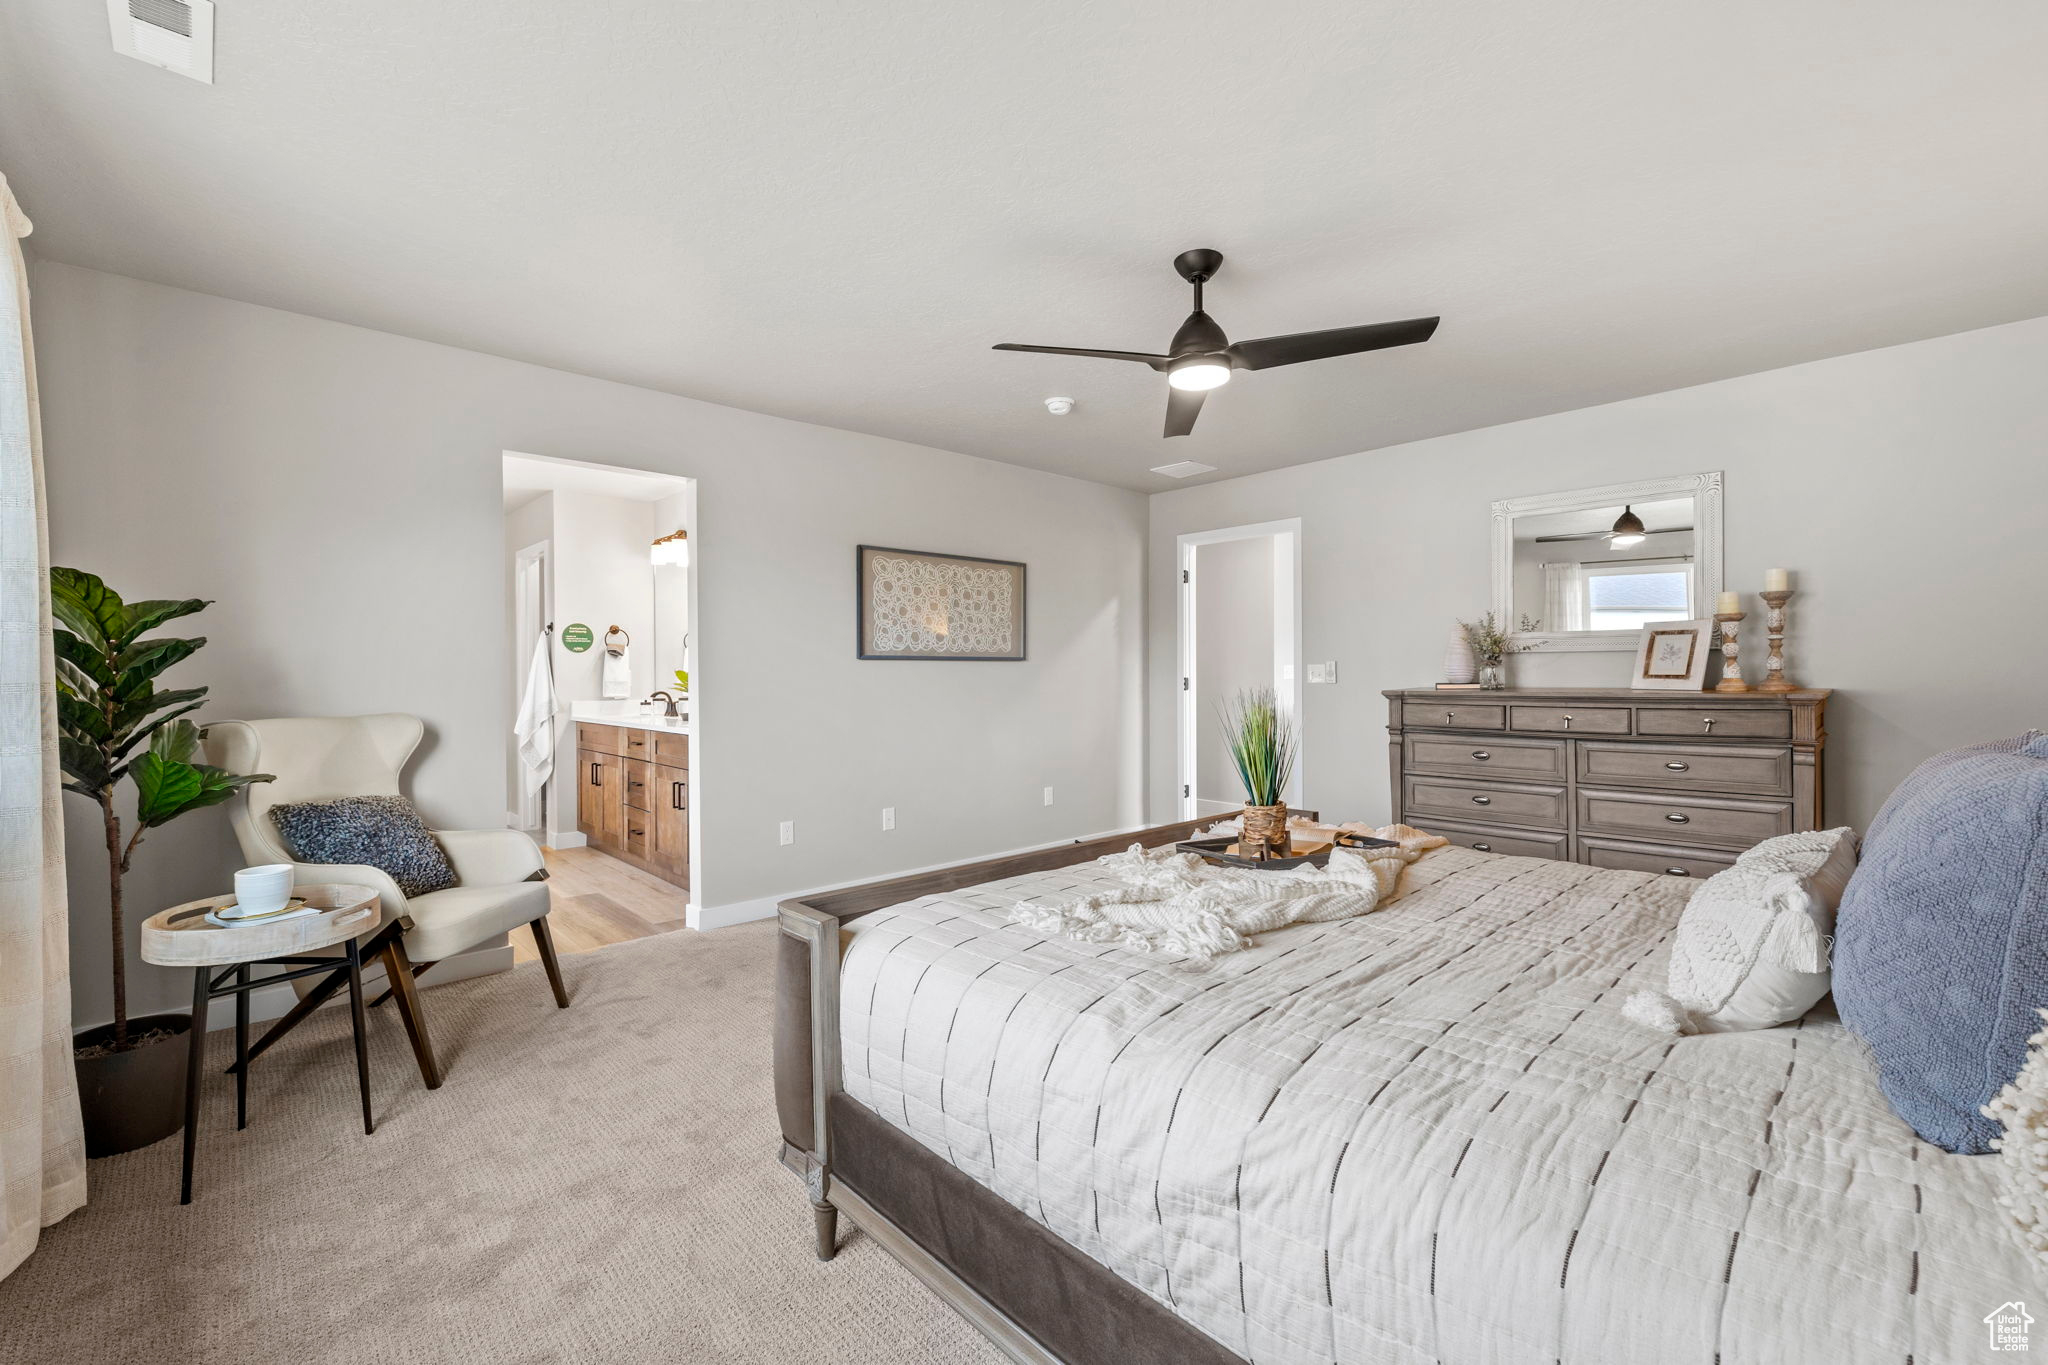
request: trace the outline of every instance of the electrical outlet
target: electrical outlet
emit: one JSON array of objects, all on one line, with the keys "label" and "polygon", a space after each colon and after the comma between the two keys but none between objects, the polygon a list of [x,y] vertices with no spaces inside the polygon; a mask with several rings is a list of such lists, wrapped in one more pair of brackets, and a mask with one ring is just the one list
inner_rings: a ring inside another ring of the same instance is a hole
[{"label": "electrical outlet", "polygon": [[785,846],[793,844],[794,840],[794,830],[793,821],[782,821],[779,826],[779,844]]},{"label": "electrical outlet", "polygon": [[893,807],[884,807],[881,813],[881,826],[884,831],[889,831],[895,829],[895,811]]},{"label": "electrical outlet", "polygon": [[1321,663],[1311,663],[1306,666],[1307,680],[1309,684],[1323,684],[1326,680],[1326,665]]},{"label": "electrical outlet", "polygon": [[1046,786],[1043,790],[1043,804],[1048,807],[1054,805],[1054,790],[1052,786]]}]

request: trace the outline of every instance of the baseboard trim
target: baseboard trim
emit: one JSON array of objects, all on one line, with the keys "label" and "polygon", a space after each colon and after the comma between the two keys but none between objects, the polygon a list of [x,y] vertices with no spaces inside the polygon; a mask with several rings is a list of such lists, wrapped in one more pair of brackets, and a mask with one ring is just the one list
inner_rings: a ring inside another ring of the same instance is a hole
[{"label": "baseboard trim", "polygon": [[686,924],[692,930],[712,930],[776,917],[780,902],[860,885],[882,878],[912,876],[956,866],[960,863],[1007,857],[1050,849],[1150,828],[1150,823],[1121,826],[1099,832],[1001,851],[969,855],[961,858],[919,867],[880,872],[830,885],[799,890],[717,906],[701,908],[693,904],[686,909]]},{"label": "baseboard trim", "polygon": [[[420,984],[425,991],[446,983],[510,970],[514,964],[514,951],[507,941],[479,948],[439,962]],[[251,1022],[267,1022],[284,1016],[297,1002],[298,996],[291,983],[280,983],[251,992]],[[207,1027],[209,1031],[232,1027],[236,1018],[233,998],[213,999],[208,1008]],[[365,987],[371,1000],[383,991],[384,977],[381,965],[365,967]],[[340,991],[324,1007],[346,1005],[347,991]]]},{"label": "baseboard trim", "polygon": [[589,841],[583,833],[575,831],[556,831],[550,833],[544,841],[547,847],[559,849],[586,847]]}]

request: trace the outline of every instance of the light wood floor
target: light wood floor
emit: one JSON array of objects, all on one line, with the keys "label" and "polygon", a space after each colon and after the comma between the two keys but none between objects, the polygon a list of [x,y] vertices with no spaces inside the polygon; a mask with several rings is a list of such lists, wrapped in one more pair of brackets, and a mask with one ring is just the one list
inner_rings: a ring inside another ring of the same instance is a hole
[{"label": "light wood floor", "polygon": [[[589,848],[542,849],[550,875],[551,907],[548,919],[558,953],[571,954],[685,928],[686,891],[607,855]],[[531,933],[518,928],[509,935],[518,963],[536,959]]]}]

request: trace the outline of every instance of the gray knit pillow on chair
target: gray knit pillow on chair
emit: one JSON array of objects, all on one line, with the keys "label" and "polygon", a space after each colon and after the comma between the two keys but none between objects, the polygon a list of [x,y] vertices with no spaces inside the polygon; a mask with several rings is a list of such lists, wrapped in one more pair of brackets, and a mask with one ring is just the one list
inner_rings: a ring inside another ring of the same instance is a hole
[{"label": "gray knit pillow on chair", "polygon": [[377,867],[388,874],[407,898],[456,886],[458,878],[446,854],[409,800],[399,796],[365,796],[272,806],[270,815],[282,839],[298,861],[319,864],[356,864]]}]

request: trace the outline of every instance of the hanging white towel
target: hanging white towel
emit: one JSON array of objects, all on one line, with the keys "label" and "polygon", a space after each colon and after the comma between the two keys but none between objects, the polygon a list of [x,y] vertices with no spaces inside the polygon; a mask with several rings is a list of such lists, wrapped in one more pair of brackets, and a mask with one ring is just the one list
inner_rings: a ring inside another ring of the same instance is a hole
[{"label": "hanging white towel", "polygon": [[555,743],[554,719],[559,709],[550,667],[548,637],[543,633],[537,639],[517,710],[514,731],[518,741],[517,752],[523,771],[526,791],[531,793],[540,791],[551,776]]},{"label": "hanging white towel", "polygon": [[602,699],[628,699],[631,694],[631,676],[626,646],[616,650],[606,649],[602,663],[601,694]]}]

